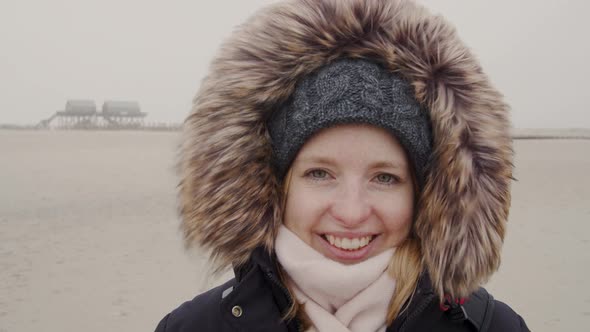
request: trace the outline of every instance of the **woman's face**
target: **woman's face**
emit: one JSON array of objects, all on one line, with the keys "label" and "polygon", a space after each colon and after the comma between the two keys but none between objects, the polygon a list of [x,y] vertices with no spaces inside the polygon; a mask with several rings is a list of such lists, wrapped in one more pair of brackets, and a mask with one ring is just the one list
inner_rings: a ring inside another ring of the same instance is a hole
[{"label": "woman's face", "polygon": [[403,148],[395,138],[383,129],[366,125],[343,125],[322,130],[304,145],[291,166],[284,220],[284,225],[310,246],[330,259],[347,264],[358,263],[400,244],[408,235],[412,224],[414,200],[414,188],[410,166]]}]

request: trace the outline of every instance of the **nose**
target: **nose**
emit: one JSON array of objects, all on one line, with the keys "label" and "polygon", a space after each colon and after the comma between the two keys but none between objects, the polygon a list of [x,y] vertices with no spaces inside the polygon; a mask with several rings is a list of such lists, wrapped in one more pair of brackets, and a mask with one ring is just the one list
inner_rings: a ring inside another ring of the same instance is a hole
[{"label": "nose", "polygon": [[345,227],[351,228],[357,226],[367,220],[371,213],[371,206],[367,196],[361,185],[349,184],[341,190],[337,192],[333,203],[331,207],[331,213],[334,218]]}]

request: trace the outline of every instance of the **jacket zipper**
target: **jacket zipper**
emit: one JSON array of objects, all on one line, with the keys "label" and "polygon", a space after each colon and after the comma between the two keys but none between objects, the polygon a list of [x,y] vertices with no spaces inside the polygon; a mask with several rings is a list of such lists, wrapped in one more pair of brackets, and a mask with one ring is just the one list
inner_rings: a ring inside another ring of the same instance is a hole
[{"label": "jacket zipper", "polygon": [[[268,280],[270,281],[282,291],[286,297],[287,298],[289,307],[293,304],[293,300],[289,292],[285,286],[278,280],[276,279],[274,275],[271,271],[268,271],[264,274],[266,274]],[[294,322],[297,331],[302,332],[303,332],[303,327],[296,318],[294,319],[293,320],[293,324]]]},{"label": "jacket zipper", "polygon": [[436,296],[433,294],[431,294],[426,296],[426,297],[407,318],[403,323],[399,330],[399,332],[404,332],[409,323],[419,317],[420,313],[421,314]]}]

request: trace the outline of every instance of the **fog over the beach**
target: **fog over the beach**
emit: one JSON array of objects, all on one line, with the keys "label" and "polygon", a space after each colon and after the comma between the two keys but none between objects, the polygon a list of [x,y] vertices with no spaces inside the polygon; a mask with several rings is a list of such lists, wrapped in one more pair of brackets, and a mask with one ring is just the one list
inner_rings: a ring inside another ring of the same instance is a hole
[{"label": "fog over the beach", "polygon": [[[93,99],[100,105],[106,99],[138,100],[150,121],[181,122],[190,108],[191,99],[205,74],[208,65],[222,40],[227,37],[234,27],[271,0],[236,0],[217,2],[209,1],[71,0],[38,1],[4,0],[0,2],[0,92],[0,123],[34,124],[63,108],[67,99]],[[586,63],[590,57],[590,43],[586,42],[590,24],[587,19],[590,3],[582,0],[556,1],[524,1],[418,0],[424,5],[443,15],[457,27],[460,35],[478,57],[491,79],[512,106],[514,126],[520,128],[590,128],[590,100],[586,97],[589,87],[590,66]]]}]

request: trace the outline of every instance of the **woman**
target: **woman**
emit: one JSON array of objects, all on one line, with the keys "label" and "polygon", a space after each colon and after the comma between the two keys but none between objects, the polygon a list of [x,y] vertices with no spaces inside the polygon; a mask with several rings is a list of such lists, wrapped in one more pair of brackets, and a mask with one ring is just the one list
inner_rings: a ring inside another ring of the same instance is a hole
[{"label": "woman", "polygon": [[193,113],[186,119],[181,154],[180,214],[187,244],[207,249],[217,269],[233,266],[236,278],[181,305],[161,320],[158,331],[528,331],[523,319],[504,304],[493,299],[481,286],[498,267],[510,201],[510,182],[512,178],[512,153],[508,108],[453,29],[444,20],[407,1],[310,0],[279,3],[256,14],[224,44],[194,102]]}]

